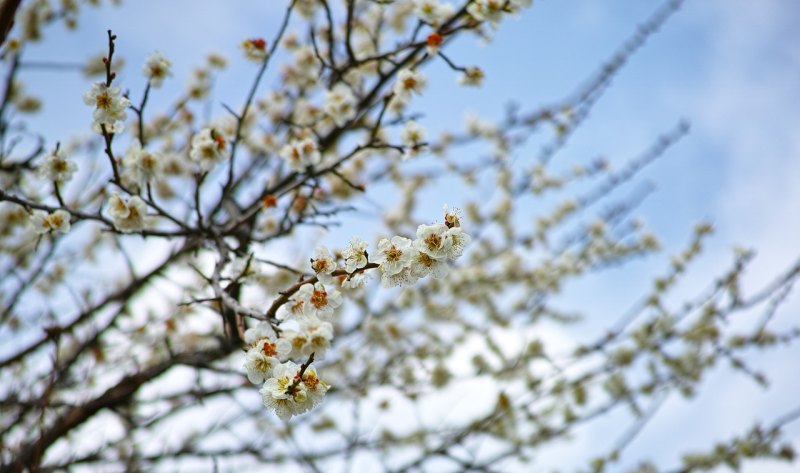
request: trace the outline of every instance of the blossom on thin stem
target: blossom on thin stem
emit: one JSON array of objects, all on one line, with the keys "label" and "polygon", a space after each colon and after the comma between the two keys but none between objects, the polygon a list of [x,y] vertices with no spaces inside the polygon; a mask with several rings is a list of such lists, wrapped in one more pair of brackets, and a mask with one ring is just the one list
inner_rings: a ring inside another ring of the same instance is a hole
[{"label": "blossom on thin stem", "polygon": [[448,3],[443,4],[436,0],[414,0],[414,13],[423,21],[433,26],[438,26],[448,19],[454,14],[454,9],[452,5]]},{"label": "blossom on thin stem", "polygon": [[122,160],[122,175],[123,181],[127,184],[134,184],[141,188],[143,188],[157,177],[161,169],[162,165],[160,156],[147,150],[142,148],[139,140],[134,140],[131,144]]},{"label": "blossom on thin stem", "polygon": [[314,284],[305,284],[301,286],[297,293],[297,299],[303,301],[303,311],[305,315],[313,317],[326,318],[332,317],[334,310],[342,304],[342,299],[341,295],[337,290],[333,289],[328,290],[322,283],[318,282]]},{"label": "blossom on thin stem", "polygon": [[347,247],[342,253],[345,260],[345,270],[349,273],[353,272],[357,269],[362,268],[368,264],[367,252],[366,249],[368,246],[367,242],[357,237],[353,237]]},{"label": "blossom on thin stem", "polygon": [[357,102],[356,98],[349,87],[343,83],[339,83],[326,93],[325,100],[325,111],[338,126],[343,126],[349,121],[356,116],[357,110]]},{"label": "blossom on thin stem", "polygon": [[290,167],[297,171],[304,171],[309,166],[318,165],[321,161],[321,156],[316,143],[312,138],[307,138],[299,141],[294,141],[284,146],[279,153],[282,158],[287,161]]},{"label": "blossom on thin stem", "polygon": [[269,53],[267,49],[267,41],[261,38],[244,39],[241,44],[241,48],[242,48],[246,58],[251,61],[259,63],[263,62],[267,57]]},{"label": "blossom on thin stem", "polygon": [[130,101],[125,97],[121,96],[120,88],[107,86],[104,82],[95,82],[90,91],[85,94],[83,98],[85,104],[96,107],[93,113],[93,123],[92,127],[95,132],[101,133],[104,126],[106,133],[119,133],[123,128],[123,121],[127,118],[126,110],[130,105]]},{"label": "blossom on thin stem", "polygon": [[323,246],[317,246],[315,249],[314,255],[311,261],[311,266],[318,280],[324,284],[332,284],[334,281],[332,274],[336,269],[337,265],[330,253],[328,249]]},{"label": "blossom on thin stem", "polygon": [[52,232],[66,234],[70,229],[70,214],[64,210],[55,210],[57,211],[47,214],[48,213],[38,211],[33,214],[30,221],[35,232],[40,235]]},{"label": "blossom on thin stem", "polygon": [[171,68],[171,62],[158,51],[154,51],[147,59],[142,69],[144,75],[149,81],[150,85],[154,88],[160,88],[162,85],[165,78],[172,76]]},{"label": "blossom on thin stem", "polygon": [[317,405],[322,399],[330,386],[318,378],[316,371],[312,366],[308,366],[301,375],[300,371],[301,367],[289,361],[275,367],[271,378],[267,379],[260,391],[264,405],[269,408],[274,409],[279,418],[283,420],[288,420],[294,415],[302,414]]},{"label": "blossom on thin stem", "polygon": [[149,226],[149,219],[147,216],[147,205],[139,196],[133,196],[127,199],[123,198],[115,191],[109,199],[108,204],[109,214],[116,229],[124,233],[137,232],[142,230]]},{"label": "blossom on thin stem", "polygon": [[398,99],[408,100],[412,94],[421,94],[422,91],[426,84],[425,76],[420,72],[408,69],[404,69],[398,72],[396,81],[394,85],[393,90]]},{"label": "blossom on thin stem", "polygon": [[226,147],[226,140],[219,132],[212,128],[205,128],[192,137],[190,156],[192,160],[198,163],[203,171],[209,171],[220,162],[226,160],[229,156]]},{"label": "blossom on thin stem", "polygon": [[72,161],[67,159],[64,154],[60,149],[56,149],[47,157],[39,168],[39,172],[42,177],[56,183],[61,184],[69,181],[77,169],[77,165]]},{"label": "blossom on thin stem", "polygon": [[463,75],[459,76],[458,83],[461,85],[478,87],[482,85],[484,77],[484,73],[482,69],[478,67],[466,67],[464,71]]}]

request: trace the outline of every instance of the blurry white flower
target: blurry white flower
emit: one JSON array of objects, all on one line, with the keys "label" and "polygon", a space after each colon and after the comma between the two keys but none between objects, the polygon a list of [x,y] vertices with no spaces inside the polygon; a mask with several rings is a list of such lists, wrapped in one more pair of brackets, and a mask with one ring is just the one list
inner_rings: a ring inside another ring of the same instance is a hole
[{"label": "blurry white flower", "polygon": [[414,13],[422,20],[434,26],[438,26],[451,17],[454,13],[454,9],[452,5],[448,4],[442,4],[437,0],[414,0]]},{"label": "blurry white flower", "polygon": [[149,226],[149,220],[146,213],[147,207],[144,201],[139,196],[133,196],[126,200],[115,191],[110,198],[108,204],[109,215],[115,228],[122,232],[138,232]]},{"label": "blurry white flower", "polygon": [[138,140],[134,140],[131,144],[122,160],[123,174],[123,178],[128,181],[133,182],[141,188],[145,187],[147,183],[152,182],[159,174],[161,167],[161,158],[156,154],[142,148]]},{"label": "blurry white flower", "polygon": [[462,85],[469,86],[481,86],[483,82],[484,77],[484,73],[482,69],[478,67],[467,67],[462,75],[458,79],[458,83]]},{"label": "blurry white flower", "polygon": [[259,63],[264,61],[267,57],[269,53],[266,41],[262,38],[253,38],[251,39],[245,39],[241,44],[245,57],[251,61]]},{"label": "blurry white flower", "polygon": [[218,132],[212,128],[204,128],[192,138],[190,154],[190,158],[199,164],[204,171],[210,171],[218,163],[229,158],[226,148],[226,139]]},{"label": "blurry white flower", "polygon": [[330,348],[334,333],[332,323],[321,321],[316,318],[308,318],[302,322],[301,326],[306,335],[306,343],[302,346],[301,351],[302,355],[307,357],[314,353],[317,360],[322,360],[325,356],[326,352]]},{"label": "blurry white flower", "polygon": [[69,213],[63,210],[56,210],[55,212],[48,214],[44,212],[35,212],[32,216],[30,220],[34,230],[38,234],[44,234],[49,232],[66,233],[70,230],[70,217]]},{"label": "blurry white flower", "polygon": [[43,178],[61,184],[69,181],[74,173],[77,169],[77,165],[72,161],[67,159],[64,155],[63,151],[57,149],[46,158],[39,169],[39,173]]},{"label": "blurry white flower", "polygon": [[357,102],[356,98],[349,87],[345,84],[340,82],[332,89],[326,93],[325,100],[325,111],[333,120],[337,126],[343,126],[349,121],[356,116],[357,110]]},{"label": "blurry white flower", "polygon": [[401,99],[407,99],[411,97],[412,93],[420,94],[426,83],[426,79],[422,73],[408,69],[404,69],[398,72],[397,79],[394,85],[393,90],[396,96]]},{"label": "blurry white flower", "polygon": [[312,138],[307,138],[300,141],[294,141],[284,146],[280,152],[280,156],[287,161],[292,169],[300,172],[305,171],[306,167],[316,165],[321,162],[321,156],[318,150],[316,142]]},{"label": "blurry white flower", "polygon": [[154,88],[160,88],[162,85],[165,78],[172,76],[171,68],[171,61],[164,57],[159,51],[154,52],[147,58],[142,70],[145,77],[149,79],[150,85]]}]

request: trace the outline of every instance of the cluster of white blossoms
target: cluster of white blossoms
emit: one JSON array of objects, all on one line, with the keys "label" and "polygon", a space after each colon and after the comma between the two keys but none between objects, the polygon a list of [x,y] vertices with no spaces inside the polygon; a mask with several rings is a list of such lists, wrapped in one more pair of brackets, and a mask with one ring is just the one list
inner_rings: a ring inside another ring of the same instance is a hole
[{"label": "cluster of white blossoms", "polygon": [[55,212],[49,213],[36,211],[31,217],[30,221],[35,232],[40,235],[51,232],[66,233],[70,230],[70,216],[68,212],[64,210],[56,210]]},{"label": "cluster of white blossoms", "polygon": [[304,138],[306,139],[292,141],[281,149],[279,154],[281,158],[287,161],[290,167],[294,170],[300,172],[304,171],[309,166],[318,165],[321,161],[321,155],[318,149],[317,143],[311,138]]},{"label": "cluster of white blossoms", "polygon": [[115,228],[121,232],[126,233],[142,231],[150,225],[150,219],[147,215],[147,205],[139,196],[132,196],[126,199],[114,191],[108,202],[108,207],[109,215]]},{"label": "cluster of white blossoms", "polygon": [[67,182],[71,179],[74,173],[77,169],[77,165],[66,158],[60,149],[56,149],[47,157],[39,168],[39,174],[44,178],[50,181],[60,184]]},{"label": "cluster of white blossoms", "polygon": [[126,109],[130,106],[130,102],[127,98],[122,96],[119,88],[108,86],[103,82],[95,82],[90,91],[85,94],[83,98],[85,103],[90,106],[94,106],[92,129],[97,133],[118,133],[122,131],[126,117]]},{"label": "cluster of white blossoms", "polygon": [[356,116],[357,108],[357,100],[350,88],[346,84],[339,83],[326,93],[325,102],[325,111],[338,126],[344,126],[350,120]]},{"label": "cluster of white blossoms", "polygon": [[150,85],[154,88],[159,88],[162,86],[163,82],[166,77],[172,76],[171,68],[171,62],[159,52],[157,50],[147,58],[142,70],[144,75],[149,81]]},{"label": "cluster of white blossoms", "polygon": [[[281,325],[279,335],[268,322],[260,322],[245,332],[245,342],[248,346],[244,364],[250,382],[262,385],[260,391],[264,405],[285,420],[310,410],[322,400],[329,386],[319,378],[310,361],[324,359],[334,335],[333,325],[329,322],[343,302],[341,293],[335,287],[352,287],[363,284],[365,271],[374,268],[381,269],[383,286],[407,285],[428,275],[439,278],[448,273],[447,261],[460,257],[471,238],[461,229],[459,216],[445,207],[444,223],[418,226],[416,241],[400,236],[379,240],[377,257],[370,263],[367,242],[355,236],[339,255],[342,262],[341,266],[327,248],[318,245],[310,262],[315,277],[302,281],[278,312],[278,324],[290,324],[287,328]],[[295,361],[303,361],[299,366]]]},{"label": "cluster of white blossoms", "polygon": [[218,163],[228,159],[229,155],[227,150],[225,137],[215,129],[211,128],[205,128],[193,136],[191,143],[190,158],[198,164],[203,171],[211,171]]},{"label": "cluster of white blossoms", "polygon": [[438,279],[444,277],[449,272],[448,260],[455,260],[461,256],[466,246],[471,241],[471,237],[462,230],[459,218],[455,212],[450,212],[445,209],[445,216],[444,223],[438,223],[430,225],[420,225],[416,231],[417,238],[413,241],[405,237],[395,236],[390,239],[384,238],[378,242],[378,253],[373,261],[380,264],[381,282],[384,287],[405,286],[415,283],[419,279],[430,275]]}]

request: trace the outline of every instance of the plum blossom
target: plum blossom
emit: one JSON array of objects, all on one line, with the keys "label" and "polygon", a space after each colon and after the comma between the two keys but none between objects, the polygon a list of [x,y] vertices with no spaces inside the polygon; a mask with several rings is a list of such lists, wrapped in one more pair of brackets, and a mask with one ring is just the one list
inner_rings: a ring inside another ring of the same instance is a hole
[{"label": "plum blossom", "polygon": [[171,62],[158,51],[155,51],[147,58],[142,70],[145,77],[149,80],[149,84],[154,88],[160,88],[163,84],[164,78],[172,76],[171,68]]},{"label": "plum blossom", "polygon": [[343,126],[356,116],[357,106],[357,101],[351,89],[345,84],[340,82],[325,94],[325,111],[338,126]]},{"label": "plum blossom", "polygon": [[318,378],[316,370],[312,366],[308,366],[302,374],[300,373],[301,367],[290,361],[288,362],[275,366],[272,378],[267,379],[260,391],[264,405],[269,408],[274,409],[279,418],[286,421],[294,415],[301,414],[311,409],[320,402],[329,388],[327,384]]},{"label": "plum blossom", "polygon": [[205,128],[192,137],[190,156],[191,159],[199,164],[202,170],[209,171],[218,163],[229,158],[226,148],[226,141],[223,135],[212,128]]},{"label": "plum blossom", "polygon": [[123,121],[127,118],[126,109],[130,106],[130,102],[126,97],[122,97],[120,89],[116,87],[107,86],[104,82],[95,82],[91,90],[84,95],[83,99],[85,104],[96,107],[93,113],[93,130],[98,133],[102,133],[104,128],[106,133],[119,133],[123,127]]},{"label": "plum blossom", "polygon": [[412,94],[421,94],[426,82],[425,76],[421,73],[410,69],[404,69],[398,72],[396,81],[393,88],[396,97],[402,100],[409,100]]},{"label": "plum blossom", "polygon": [[123,233],[138,232],[149,226],[149,219],[147,216],[147,205],[139,196],[133,196],[127,199],[123,198],[116,192],[114,192],[108,202],[109,215],[115,228]]},{"label": "plum blossom", "polygon": [[269,54],[267,47],[267,42],[262,38],[244,39],[241,44],[241,47],[247,59],[254,62],[259,63],[263,62]]},{"label": "plum blossom", "polygon": [[373,262],[380,264],[380,269],[383,275],[391,276],[400,273],[404,268],[408,266],[412,252],[412,240],[399,236],[394,236],[391,240],[384,238],[379,241],[377,248],[378,252]]},{"label": "plum blossom", "polygon": [[330,253],[328,249],[323,246],[317,246],[315,249],[314,255],[311,260],[311,266],[318,280],[324,284],[333,284],[334,280],[332,273],[337,269],[337,265]]},{"label": "plum blossom", "polygon": [[334,310],[342,304],[342,296],[337,290],[333,289],[327,290],[323,284],[318,282],[314,284],[305,284],[301,286],[297,293],[297,299],[302,300],[304,314],[311,317],[328,318],[332,317]]},{"label": "plum blossom", "polygon": [[38,234],[45,234],[50,232],[66,234],[70,229],[70,214],[64,210],[57,210],[49,214],[42,212],[35,212],[32,216],[30,220],[34,230]]},{"label": "plum blossom", "polygon": [[417,233],[417,239],[415,242],[416,248],[435,259],[441,259],[446,258],[452,244],[452,239],[445,238],[445,234],[449,228],[444,224],[423,225],[418,226]]},{"label": "plum blossom", "polygon": [[352,273],[357,269],[365,267],[368,262],[366,249],[368,245],[365,241],[357,237],[353,237],[347,247],[342,253],[345,260],[345,269],[348,273]]},{"label": "plum blossom", "polygon": [[74,173],[77,169],[77,165],[72,161],[67,159],[64,154],[60,149],[55,149],[44,161],[39,169],[40,175],[44,178],[59,184],[67,182],[71,179]]},{"label": "plum blossom", "polygon": [[321,156],[316,143],[312,138],[307,138],[299,141],[294,141],[284,146],[279,153],[282,158],[287,161],[292,169],[302,172],[309,166],[318,165],[321,161]]}]

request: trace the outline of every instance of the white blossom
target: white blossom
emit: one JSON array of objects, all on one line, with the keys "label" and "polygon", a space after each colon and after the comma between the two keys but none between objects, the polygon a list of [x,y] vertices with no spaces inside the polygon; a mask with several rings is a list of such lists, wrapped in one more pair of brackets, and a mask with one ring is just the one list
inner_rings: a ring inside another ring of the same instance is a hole
[{"label": "white blossom", "polygon": [[276,335],[274,330],[270,324],[261,320],[260,322],[244,331],[244,340],[246,344],[251,345],[260,339],[264,338],[273,339]]},{"label": "white blossom", "polygon": [[95,82],[91,90],[84,95],[83,99],[86,104],[95,107],[93,114],[93,130],[101,133],[104,126],[107,133],[118,133],[122,130],[123,122],[126,118],[126,109],[130,106],[130,101],[126,98],[121,96],[120,88],[107,86],[104,82]]},{"label": "white blossom", "polygon": [[423,225],[419,226],[416,233],[417,237],[415,244],[418,249],[424,252],[433,258],[438,259],[446,258],[449,250],[452,245],[453,241],[445,237],[448,227],[444,224]]},{"label": "white blossom", "polygon": [[226,140],[219,132],[212,128],[205,128],[192,137],[190,156],[191,159],[199,164],[202,170],[209,171],[218,163],[229,158],[226,148]]},{"label": "white blossom", "polygon": [[380,264],[381,274],[391,276],[400,273],[403,269],[408,267],[412,253],[412,241],[407,238],[399,236],[394,236],[391,240],[384,238],[379,241],[377,247],[377,253],[373,261]]},{"label": "white blossom", "polygon": [[269,408],[274,409],[277,415],[284,420],[288,420],[294,415],[301,414],[311,409],[321,401],[329,386],[318,378],[316,370],[310,365],[300,377],[299,373],[301,368],[296,364],[290,361],[274,367],[272,378],[267,379],[260,391],[264,405]]},{"label": "white blossom", "polygon": [[77,169],[77,165],[72,161],[67,159],[64,155],[63,151],[57,149],[47,157],[39,168],[39,172],[42,177],[48,180],[61,184],[69,181]]},{"label": "white blossom", "polygon": [[288,162],[290,167],[295,170],[300,172],[305,171],[306,167],[316,165],[321,162],[321,156],[316,143],[312,138],[307,138],[299,141],[294,141],[284,146],[279,153],[282,158]]},{"label": "white blossom", "polygon": [[123,177],[126,181],[133,182],[141,188],[145,187],[147,183],[152,182],[158,175],[162,165],[160,156],[142,148],[139,141],[135,140],[131,144],[122,160],[123,173]]},{"label": "white blossom", "polygon": [[328,285],[333,284],[335,278],[332,274],[337,268],[337,264],[331,255],[328,249],[323,246],[317,246],[315,249],[313,258],[311,260],[311,266],[318,280],[324,284]]},{"label": "white blossom", "polygon": [[410,266],[410,270],[412,275],[418,278],[422,278],[431,275],[437,279],[442,278],[448,274],[449,268],[445,259],[437,259],[432,257],[426,252],[421,249],[425,245],[419,240],[415,240],[415,247],[416,250],[412,256]]},{"label": "white blossom", "polygon": [[304,302],[303,307],[304,314],[311,317],[328,318],[332,317],[334,310],[342,304],[342,297],[338,290],[332,289],[328,290],[322,283],[318,282],[314,284],[305,284],[300,287],[297,293],[297,298]]},{"label": "white blossom", "polygon": [[171,68],[171,62],[158,51],[156,51],[148,56],[142,70],[144,75],[149,81],[150,85],[154,88],[160,88],[163,84],[164,78],[172,76]]},{"label": "white blossom", "polygon": [[259,63],[263,62],[267,57],[269,53],[266,41],[262,38],[244,39],[241,44],[241,47],[247,59],[254,62]]},{"label": "white blossom", "polygon": [[245,362],[244,366],[247,373],[248,380],[254,384],[261,384],[272,376],[273,369],[281,363],[276,356],[268,356],[260,346],[254,346],[247,351],[245,358]]},{"label": "white blossom", "polygon": [[333,120],[337,126],[343,126],[349,121],[356,116],[357,110],[357,100],[350,88],[345,84],[340,82],[325,94],[325,111]]},{"label": "white blossom", "polygon": [[472,86],[481,86],[485,75],[482,69],[478,67],[468,67],[464,69],[463,75],[459,76],[458,81],[459,85]]},{"label": "white blossom", "polygon": [[115,191],[110,198],[108,204],[109,214],[116,229],[125,233],[141,231],[149,225],[149,219],[147,216],[147,207],[145,202],[138,196],[133,196],[127,199],[122,197]]},{"label": "white blossom", "polygon": [[357,269],[365,267],[368,262],[366,249],[368,246],[367,242],[357,237],[353,237],[347,247],[342,253],[345,260],[345,270],[349,273],[351,273]]},{"label": "white blossom", "polygon": [[504,11],[506,0],[474,0],[467,8],[468,13],[477,20],[487,21],[495,27],[500,20]]},{"label": "white blossom", "polygon": [[316,318],[308,318],[302,322],[301,326],[305,336],[306,342],[300,349],[303,356],[307,357],[314,353],[317,360],[322,360],[325,356],[326,352],[330,348],[334,333],[332,324],[328,322],[322,321]]},{"label": "white blossom", "polygon": [[438,26],[454,15],[454,7],[450,3],[443,4],[436,0],[414,0],[414,13],[422,20],[434,26]]},{"label": "white blossom", "polygon": [[426,79],[422,73],[408,69],[404,69],[398,72],[396,81],[393,88],[396,97],[407,100],[411,97],[412,93],[420,94],[422,91],[426,83]]},{"label": "white blossom", "polygon": [[53,232],[65,234],[70,230],[70,216],[68,212],[64,210],[57,210],[49,214],[37,211],[32,215],[30,220],[34,230],[38,234],[43,234]]},{"label": "white blossom", "polygon": [[445,245],[447,247],[446,254],[447,258],[452,259],[457,259],[462,255],[465,248],[471,241],[471,237],[462,230],[461,227],[452,227],[445,232],[444,237],[450,243]]},{"label": "white blossom", "polygon": [[408,120],[401,131],[400,136],[403,143],[406,147],[406,150],[403,155],[403,159],[407,159],[412,156],[413,156],[419,151],[423,144],[425,139],[425,131],[415,120]]}]

